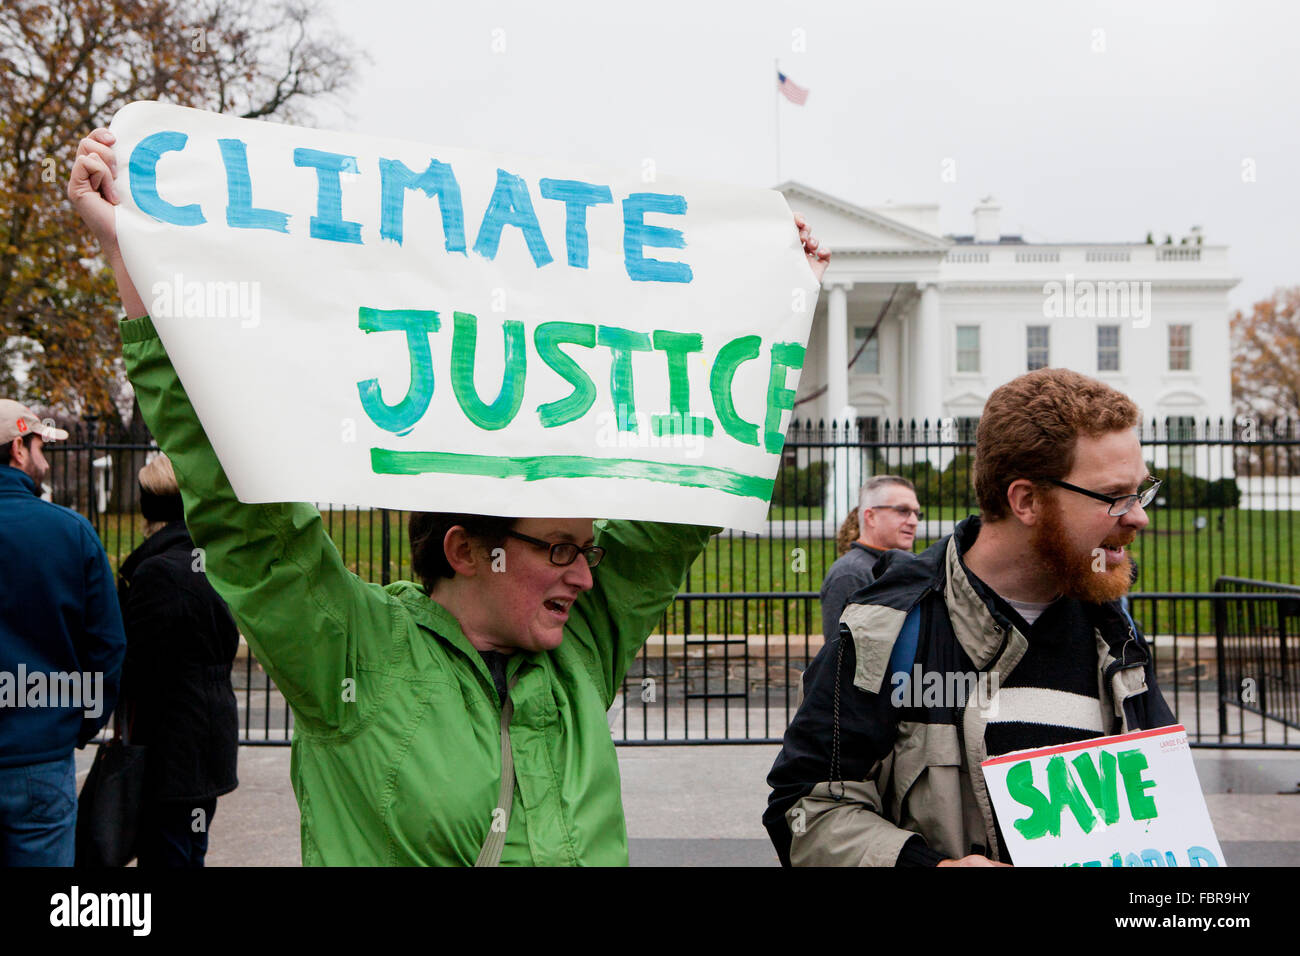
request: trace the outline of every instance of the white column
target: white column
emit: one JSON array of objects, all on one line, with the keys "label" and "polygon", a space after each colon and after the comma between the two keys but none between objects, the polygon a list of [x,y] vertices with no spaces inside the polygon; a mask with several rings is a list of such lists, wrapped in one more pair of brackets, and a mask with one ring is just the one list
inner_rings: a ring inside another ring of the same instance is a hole
[{"label": "white column", "polygon": [[[831,285],[828,305],[827,342],[827,419],[836,422],[838,427],[834,434],[841,445],[834,450],[832,460],[832,475],[824,505],[835,514],[844,514],[856,501],[857,491],[861,481],[860,453],[853,446],[857,444],[856,410],[848,405],[848,345],[847,293],[852,284]],[[846,421],[850,423],[849,429],[843,428]]]},{"label": "white column", "polygon": [[899,346],[898,347],[896,380],[897,418],[905,422],[910,415],[912,381],[910,355],[910,343],[913,333],[913,322],[900,313],[897,320]]},{"label": "white column", "polygon": [[847,294],[849,286],[842,284],[834,284],[829,289],[826,353],[827,367],[827,396],[826,411],[828,423],[833,419],[842,423],[848,401],[848,349]]},{"label": "white column", "polygon": [[911,406],[907,413],[919,422],[928,419],[933,427],[942,414],[942,385],[948,373],[944,363],[938,291],[934,283],[919,284],[921,295],[913,322],[909,365]]}]

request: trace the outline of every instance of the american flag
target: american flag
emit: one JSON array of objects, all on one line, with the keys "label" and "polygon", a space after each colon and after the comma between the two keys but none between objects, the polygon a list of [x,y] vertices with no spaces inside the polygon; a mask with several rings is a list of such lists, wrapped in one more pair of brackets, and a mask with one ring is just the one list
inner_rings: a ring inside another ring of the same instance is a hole
[{"label": "american flag", "polygon": [[797,85],[784,74],[778,71],[778,87],[781,93],[795,105],[804,105],[810,91]]}]

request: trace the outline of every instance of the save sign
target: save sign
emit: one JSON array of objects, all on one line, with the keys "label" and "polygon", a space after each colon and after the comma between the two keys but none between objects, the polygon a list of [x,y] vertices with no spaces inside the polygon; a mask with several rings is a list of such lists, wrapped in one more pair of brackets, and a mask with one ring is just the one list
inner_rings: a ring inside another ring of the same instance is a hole
[{"label": "save sign", "polygon": [[1174,726],[999,756],[981,764],[999,824],[1013,862],[1018,865],[1145,866],[1224,866],[1223,856],[1201,794],[1184,727]]},{"label": "save sign", "polygon": [[802,364],[818,288],[780,193],[631,174],[553,162],[261,123],[160,104],[137,103],[115,116],[119,239],[126,264],[238,496],[245,501],[317,500],[408,509],[546,516],[622,517],[758,528],[764,519]]}]

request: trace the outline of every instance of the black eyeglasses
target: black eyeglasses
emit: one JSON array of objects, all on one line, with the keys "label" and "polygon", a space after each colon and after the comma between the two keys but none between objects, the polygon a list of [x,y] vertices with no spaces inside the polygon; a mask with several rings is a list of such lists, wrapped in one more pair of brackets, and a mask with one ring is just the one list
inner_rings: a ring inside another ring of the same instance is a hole
[{"label": "black eyeglasses", "polygon": [[1037,480],[1045,481],[1071,491],[1105,502],[1109,504],[1108,514],[1112,516],[1123,516],[1136,504],[1145,508],[1151,503],[1162,484],[1161,479],[1147,478],[1154,483],[1136,494],[1117,496],[1109,496],[1079,487],[1057,479],[1045,478]]},{"label": "black eyeglasses", "polygon": [[562,542],[554,543],[524,535],[513,530],[506,532],[508,536],[527,542],[535,546],[548,549],[550,562],[557,566],[569,566],[575,561],[579,554],[583,555],[589,568],[595,568],[605,556],[604,547],[594,545],[581,547],[571,542]]},{"label": "black eyeglasses", "polygon": [[901,515],[905,518],[909,515],[915,515],[918,521],[924,520],[924,511],[921,509],[914,509],[904,505],[888,505],[884,506],[870,506],[868,510],[891,510]]}]

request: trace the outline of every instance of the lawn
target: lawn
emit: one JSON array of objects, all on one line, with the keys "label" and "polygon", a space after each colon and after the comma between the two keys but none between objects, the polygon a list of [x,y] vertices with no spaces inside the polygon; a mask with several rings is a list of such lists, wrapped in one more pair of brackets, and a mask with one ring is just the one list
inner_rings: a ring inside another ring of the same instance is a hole
[{"label": "lawn", "polygon": [[[382,542],[383,521],[381,513],[354,509],[338,509],[322,513],[322,519],[336,547],[345,557],[348,568],[367,580],[381,581],[383,549]],[[107,550],[114,572],[134,547],[143,541],[144,521],[140,516],[123,516],[105,514],[96,516],[94,523]],[[409,544],[406,533],[406,513],[391,512],[388,519],[390,540],[389,581],[411,578]]]},{"label": "lawn", "polygon": [[[1141,571],[1136,591],[1209,591],[1218,575],[1229,575],[1287,583],[1300,583],[1300,512],[1151,510],[1151,522],[1132,549]],[[833,538],[805,537],[762,538],[730,532],[715,537],[692,568],[682,590],[686,592],[817,592],[828,567],[836,558]],[[820,606],[818,601],[776,597],[691,602],[690,633],[769,634],[773,635],[815,633],[820,629]],[[350,568],[368,580],[381,581],[382,514],[348,508],[323,515],[324,523]],[[115,569],[144,534],[140,517],[120,519],[115,515],[100,515],[96,523]],[[411,577],[405,513],[389,514],[390,551],[389,581]],[[684,606],[680,601],[668,620],[669,632],[682,633],[687,626]],[[1154,626],[1144,622],[1148,630],[1168,631],[1171,625],[1166,604]],[[1183,626],[1180,619],[1179,630],[1212,628],[1212,620]],[[930,542],[918,541],[918,551]]]}]

